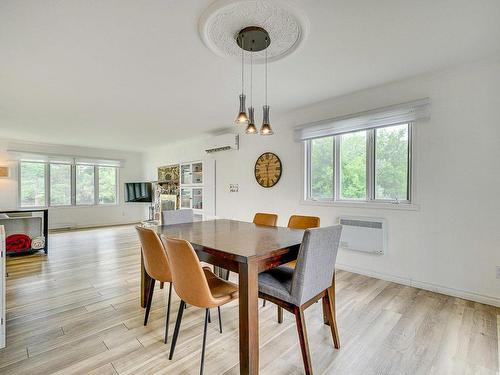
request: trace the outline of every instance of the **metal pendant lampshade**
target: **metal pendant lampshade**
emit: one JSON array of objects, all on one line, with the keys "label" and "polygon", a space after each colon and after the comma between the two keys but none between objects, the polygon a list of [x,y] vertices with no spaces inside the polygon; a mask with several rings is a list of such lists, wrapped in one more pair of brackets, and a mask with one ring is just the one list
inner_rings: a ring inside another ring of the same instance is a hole
[{"label": "metal pendant lampshade", "polygon": [[249,117],[249,122],[246,129],[246,133],[249,134],[258,134],[257,129],[255,125],[254,114],[254,109],[253,107],[249,107],[248,109]]},{"label": "metal pendant lampshade", "polygon": [[235,121],[236,124],[247,124],[248,122],[248,117],[245,110],[246,106],[246,95],[240,93],[239,98],[240,103],[239,108],[239,113]]},{"label": "metal pendant lampshade", "polygon": [[269,116],[270,106],[264,104],[263,109],[263,120],[260,132],[261,135],[272,135],[273,133],[271,126],[269,122]]}]

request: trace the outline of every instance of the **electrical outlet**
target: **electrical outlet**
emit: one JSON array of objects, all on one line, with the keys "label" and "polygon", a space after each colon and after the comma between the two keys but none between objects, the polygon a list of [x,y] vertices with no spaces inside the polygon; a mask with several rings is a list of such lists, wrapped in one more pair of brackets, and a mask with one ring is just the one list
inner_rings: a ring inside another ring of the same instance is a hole
[{"label": "electrical outlet", "polygon": [[496,278],[499,279],[500,279],[500,266],[496,266]]}]

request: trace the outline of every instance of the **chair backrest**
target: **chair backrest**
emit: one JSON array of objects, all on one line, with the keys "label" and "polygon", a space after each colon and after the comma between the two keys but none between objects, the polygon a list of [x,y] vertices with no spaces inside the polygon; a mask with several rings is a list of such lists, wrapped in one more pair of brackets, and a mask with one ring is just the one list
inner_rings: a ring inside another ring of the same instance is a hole
[{"label": "chair backrest", "polygon": [[143,257],[144,261],[144,266],[148,275],[156,280],[167,282],[171,282],[172,280],[171,270],[165,249],[157,233],[152,229],[139,226],[135,226],[142,246]]},{"label": "chair backrest", "polygon": [[168,210],[162,212],[162,225],[170,225],[186,223],[193,222],[194,220],[194,214],[192,209],[182,209],[178,210]]},{"label": "chair backrest", "polygon": [[294,273],[290,292],[292,297],[293,303],[300,305],[308,301],[318,294],[332,285],[333,276],[335,269],[335,265],[340,239],[342,228],[341,224],[322,228],[306,229],[298,255],[296,267]]},{"label": "chair backrest", "polygon": [[304,229],[315,228],[320,227],[320,218],[318,217],[312,216],[292,215],[289,219],[288,226],[289,228],[300,229]]},{"label": "chair backrest", "polygon": [[164,244],[171,266],[174,288],[180,299],[187,303],[187,304],[203,308],[211,307],[213,304],[213,298],[204,272],[197,256],[191,244],[187,241],[173,238],[162,235],[161,239]]},{"label": "chair backrest", "polygon": [[257,225],[268,226],[276,226],[277,224],[278,215],[274,214],[266,213],[256,213],[253,220],[253,223]]}]

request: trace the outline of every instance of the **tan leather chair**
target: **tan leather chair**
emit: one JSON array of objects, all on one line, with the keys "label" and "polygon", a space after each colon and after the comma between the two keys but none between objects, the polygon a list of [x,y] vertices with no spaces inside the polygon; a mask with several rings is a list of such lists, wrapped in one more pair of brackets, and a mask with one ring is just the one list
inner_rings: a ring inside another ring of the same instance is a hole
[{"label": "tan leather chair", "polygon": [[268,226],[276,226],[277,224],[278,215],[274,214],[264,213],[256,213],[254,216],[253,223],[257,225]]},{"label": "tan leather chair", "polygon": [[172,276],[166,252],[162,243],[156,232],[151,229],[139,226],[135,226],[142,246],[142,251],[144,262],[144,267],[147,273],[150,277],[150,283],[148,289],[148,294],[146,302],[146,308],[144,322],[144,326],[146,326],[152,302],[155,283],[155,281],[159,281],[160,283],[169,282],[169,287],[167,307],[164,343],[167,343],[169,322],[172,287]]},{"label": "tan leather chair", "polygon": [[288,226],[289,228],[300,229],[308,229],[320,227],[320,218],[318,217],[313,216],[291,215],[288,222]]},{"label": "tan leather chair", "polygon": [[238,298],[238,286],[217,276],[207,267],[202,267],[196,254],[192,246],[188,241],[162,236],[161,238],[166,250],[171,267],[174,287],[176,292],[181,300],[170,350],[169,359],[173,358],[175,347],[178,337],[183,313],[185,305],[187,304],[205,309],[205,317],[203,341],[201,359],[200,374],[203,374],[206,341],[207,327],[209,320],[209,309],[217,306],[219,315],[219,324],[220,332],[222,333],[220,306],[232,301]]}]

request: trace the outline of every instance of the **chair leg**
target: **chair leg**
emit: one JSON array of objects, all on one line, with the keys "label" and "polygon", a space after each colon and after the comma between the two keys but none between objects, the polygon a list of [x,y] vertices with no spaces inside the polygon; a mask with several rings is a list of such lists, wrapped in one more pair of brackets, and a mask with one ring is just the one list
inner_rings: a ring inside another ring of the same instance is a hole
[{"label": "chair leg", "polygon": [[333,287],[328,288],[324,297],[323,298],[323,304],[326,308],[326,313],[329,324],[330,327],[335,348],[338,349],[340,348],[340,340],[338,331],[338,327],[336,319],[335,302],[335,292]]},{"label": "chair leg", "polygon": [[174,352],[179,333],[182,317],[185,307],[185,302],[181,301],[179,308],[176,322],[173,336],[169,355],[169,359],[170,361],[173,357]]},{"label": "chair leg", "polygon": [[305,373],[307,375],[312,375],[313,371],[312,370],[311,358],[310,354],[309,349],[307,334],[303,310],[299,307],[296,307],[294,313],[296,318],[296,322],[297,328],[300,344],[304,365]]},{"label": "chair leg", "polygon": [[283,323],[283,308],[279,306],[277,306],[278,323],[280,324]]},{"label": "chair leg", "polygon": [[151,306],[152,302],[153,295],[155,283],[156,280],[152,278],[151,277],[148,292],[148,296],[145,314],[144,322],[144,326],[148,325],[147,324],[148,319]]},{"label": "chair leg", "polygon": [[166,318],[165,333],[164,342],[166,345],[168,338],[169,323],[170,317],[171,297],[172,289],[172,282],[169,283],[169,288],[167,306]]},{"label": "chair leg", "polygon": [[208,323],[211,323],[211,316],[210,309],[208,309]]},{"label": "chair leg", "polygon": [[200,370],[200,375],[203,375],[204,367],[205,352],[206,344],[207,329],[208,323],[208,319],[210,311],[209,309],[206,309],[205,317],[204,328],[203,340],[201,357]]},{"label": "chair leg", "polygon": [[221,314],[220,305],[218,308],[219,327],[221,335],[222,333],[222,325]]}]

